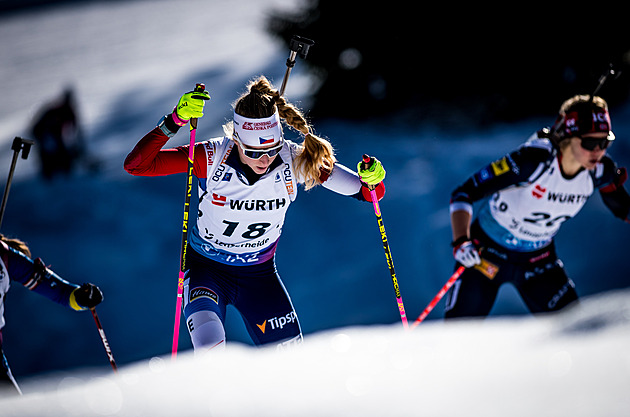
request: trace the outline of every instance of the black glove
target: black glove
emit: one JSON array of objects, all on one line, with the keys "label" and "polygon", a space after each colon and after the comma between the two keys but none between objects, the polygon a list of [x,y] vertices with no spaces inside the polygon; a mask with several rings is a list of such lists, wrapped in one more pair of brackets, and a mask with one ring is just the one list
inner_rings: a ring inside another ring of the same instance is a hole
[{"label": "black glove", "polygon": [[93,284],[89,283],[84,283],[80,287],[73,291],[74,298],[77,304],[81,307],[87,309],[93,308],[103,301],[103,295],[101,291],[98,287]]}]

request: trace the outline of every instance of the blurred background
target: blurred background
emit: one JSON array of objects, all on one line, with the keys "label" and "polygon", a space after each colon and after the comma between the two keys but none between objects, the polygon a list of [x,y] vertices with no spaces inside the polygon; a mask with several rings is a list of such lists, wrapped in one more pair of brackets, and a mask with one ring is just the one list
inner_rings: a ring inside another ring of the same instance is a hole
[{"label": "blurred background", "polygon": [[[295,34],[316,40],[306,60],[297,59],[285,96],[304,110],[320,135],[331,139],[341,163],[353,169],[364,152],[379,157],[387,170],[387,195],[380,205],[407,314],[413,321],[449,277],[453,270],[448,205],[451,190],[478,169],[515,148],[538,129],[553,124],[560,104],[573,94],[589,94],[611,63],[621,75],[599,92],[611,105],[612,124],[618,139],[609,152],[619,165],[630,166],[630,103],[630,39],[624,29],[622,6],[565,4],[560,8],[527,4],[422,5],[416,1],[374,6],[359,1],[305,0],[220,0],[32,1],[0,0],[0,172],[3,188],[13,154],[10,146],[15,136],[35,140],[52,115],[64,118],[64,148],[38,140],[28,159],[18,161],[0,233],[22,239],[60,275],[73,283],[94,282],[104,291],[105,301],[97,310],[119,365],[170,353],[174,319],[185,175],[154,178],[131,177],[121,168],[128,151],[198,82],[204,82],[212,97],[199,124],[197,140],[223,135],[221,125],[230,120],[231,107],[252,77],[263,73],[280,86],[288,53],[288,39]],[[397,323],[399,316],[372,206],[320,189],[301,193],[289,211],[275,261],[293,301],[306,337],[316,331],[346,326]],[[81,367],[109,367],[91,314],[67,310],[15,284],[5,301],[4,349],[18,381],[32,375]],[[581,213],[565,225],[557,239],[558,251],[581,297],[630,286],[624,256],[630,229],[611,215],[595,193]],[[494,316],[528,314],[513,288],[504,287],[492,312]],[[237,311],[228,310],[227,340],[250,343]],[[180,350],[191,349],[190,339],[182,325]],[[184,131],[168,142],[173,147],[189,141]],[[441,320],[441,302],[428,319]],[[290,139],[302,141],[294,132],[284,129]]]}]

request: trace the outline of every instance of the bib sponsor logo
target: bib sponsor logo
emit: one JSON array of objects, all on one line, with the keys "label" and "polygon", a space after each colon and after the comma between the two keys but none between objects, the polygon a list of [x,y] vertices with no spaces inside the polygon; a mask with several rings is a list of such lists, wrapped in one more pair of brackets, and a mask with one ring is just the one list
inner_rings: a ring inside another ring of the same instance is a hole
[{"label": "bib sponsor logo", "polygon": [[289,164],[287,163],[283,172],[286,188],[289,195],[293,195],[294,193],[294,186],[292,180],[291,169]]},{"label": "bib sponsor logo", "polygon": [[221,178],[226,169],[225,165],[222,164],[218,166],[216,171],[212,178],[212,181],[218,182]]},{"label": "bib sponsor logo", "polygon": [[560,193],[550,192],[548,195],[548,201],[556,202],[566,204],[584,204],[589,197],[589,195],[579,194],[564,193]]},{"label": "bib sponsor logo", "polygon": [[[267,211],[278,210],[285,207],[287,203],[285,198],[275,198],[277,199],[261,200],[243,200],[229,199],[229,206],[231,210],[240,211]],[[222,207],[228,205],[228,198],[217,194],[213,192],[211,204]]]},{"label": "bib sponsor logo", "polygon": [[[292,311],[284,316],[278,317],[274,317],[266,320],[261,324],[256,324],[260,331],[264,334],[268,330],[272,331],[275,330],[281,329],[285,326],[294,323],[297,319],[296,312]],[[271,327],[267,329],[267,324]]]},{"label": "bib sponsor logo", "polygon": [[536,198],[539,199],[543,198],[544,194],[545,193],[547,189],[539,185],[536,185],[532,191],[532,195]]},{"label": "bib sponsor logo", "polygon": [[218,194],[213,193],[212,196],[212,204],[216,205],[221,207],[226,205],[227,201],[227,197],[218,195]]},{"label": "bib sponsor logo", "polygon": [[198,299],[206,298],[211,300],[218,304],[219,297],[215,292],[208,288],[204,287],[197,287],[190,291],[190,303]]},{"label": "bib sponsor logo", "polygon": [[286,198],[279,199],[275,199],[263,200],[230,200],[230,208],[233,210],[259,211],[272,210],[276,210],[281,208],[286,205]]},{"label": "bib sponsor logo", "polygon": [[204,146],[206,150],[207,158],[207,162],[208,166],[212,166],[214,159],[214,151],[212,145],[211,146],[210,142],[206,142]]},{"label": "bib sponsor logo", "polygon": [[510,167],[508,163],[506,158],[505,157],[497,161],[491,163],[491,166],[495,176],[499,176],[509,171]]},{"label": "bib sponsor logo", "polygon": [[212,177],[212,181],[217,182],[219,181],[225,172],[226,169],[225,162],[229,156],[232,150],[231,146],[227,151],[222,160],[220,164],[217,168],[216,171]]}]

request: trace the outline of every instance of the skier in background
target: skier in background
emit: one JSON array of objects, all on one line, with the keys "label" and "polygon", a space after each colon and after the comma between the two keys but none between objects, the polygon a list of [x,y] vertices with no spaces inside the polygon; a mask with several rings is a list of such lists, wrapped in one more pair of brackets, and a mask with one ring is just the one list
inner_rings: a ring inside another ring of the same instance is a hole
[{"label": "skier in background", "polygon": [[[306,190],[320,184],[332,191],[366,201],[371,201],[367,185],[374,185],[379,199],[383,197],[385,171],[378,160],[358,175],[336,162],[331,144],[326,140],[315,136],[300,111],[284,99],[264,76],[249,83],[246,93],[236,101],[232,122],[224,127],[225,136],[197,143],[194,156],[194,175],[199,179],[199,210],[196,224],[190,233],[184,294],[184,313],[195,352],[204,352],[216,346],[223,347],[225,340],[224,322],[227,305],[233,304],[242,316],[255,345],[275,344],[279,347],[302,343],[302,334],[296,313],[275,267],[275,253],[287,210],[296,197],[298,183],[304,183]],[[130,174],[153,176],[187,172],[188,146],[171,149],[161,149],[174,134],[192,118],[202,117],[204,101],[210,98],[206,91],[203,98],[193,98],[200,93],[190,92],[182,96],[173,112],[163,117],[158,126],[143,137],[125,160],[125,168]],[[281,119],[305,136],[303,144],[296,144],[283,138]]]},{"label": "skier in background", "polygon": [[[488,315],[496,298],[499,287],[507,282],[514,284],[531,313],[556,311],[577,300],[577,293],[556,253],[554,237],[563,223],[577,214],[594,191],[598,189],[605,204],[615,216],[627,222],[630,208],[630,198],[623,185],[627,177],[626,168],[619,168],[606,153],[607,147],[615,141],[607,104],[600,96],[580,95],[566,100],[561,106],[558,119],[552,128],[539,131],[516,150],[480,170],[453,191],[450,206],[453,241],[453,254],[458,266],[463,265],[466,269],[448,293],[445,311],[446,319]],[[474,202],[489,196],[472,224]]]},{"label": "skier in background", "polygon": [[85,148],[83,139],[74,105],[73,92],[69,88],[64,91],[61,97],[41,110],[32,127],[32,133],[37,142],[41,166],[41,173],[45,179],[50,180],[58,173],[69,174],[75,166],[77,161],[84,155]]},{"label": "skier in background", "polygon": [[14,392],[22,394],[12,374],[2,348],[2,329],[5,325],[4,310],[4,300],[9,289],[11,281],[18,282],[28,289],[62,305],[77,311],[93,308],[103,300],[103,296],[99,288],[93,284],[87,283],[80,286],[66,281],[61,278],[51,270],[47,268],[41,258],[31,259],[31,254],[29,248],[23,241],[6,237],[0,234],[0,365],[0,395],[6,392],[8,388]]}]

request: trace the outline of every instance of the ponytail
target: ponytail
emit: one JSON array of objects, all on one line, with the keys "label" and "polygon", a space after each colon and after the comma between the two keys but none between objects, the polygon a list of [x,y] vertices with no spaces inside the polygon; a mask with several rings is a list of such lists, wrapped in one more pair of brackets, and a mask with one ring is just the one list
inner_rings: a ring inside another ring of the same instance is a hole
[{"label": "ponytail", "polygon": [[24,254],[29,257],[31,257],[31,253],[26,243],[18,239],[10,238],[4,236],[4,235],[0,234],[0,240],[10,247]]},{"label": "ponytail", "polygon": [[313,134],[310,126],[300,111],[293,105],[287,102],[284,97],[280,96],[279,91],[273,88],[266,77],[262,76],[248,84],[248,93],[239,98],[235,106],[235,112],[245,117],[256,118],[270,117],[277,108],[279,116],[290,126],[304,135],[304,140],[300,147],[300,151],[295,160],[295,169],[304,180],[306,190],[322,183],[320,178],[323,171],[330,173],[336,161],[333,148],[330,142]]}]

